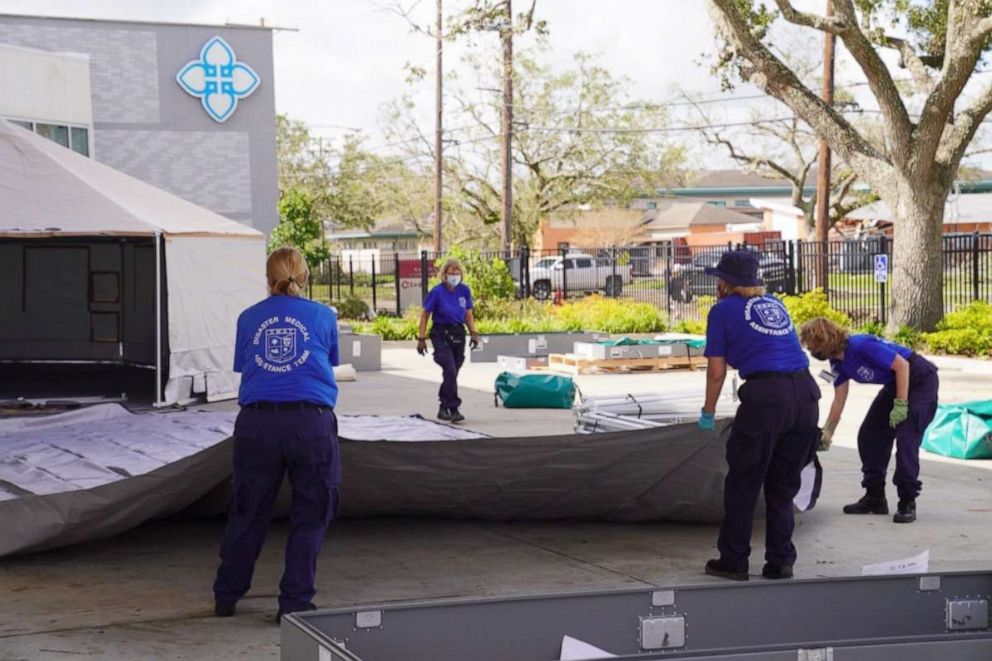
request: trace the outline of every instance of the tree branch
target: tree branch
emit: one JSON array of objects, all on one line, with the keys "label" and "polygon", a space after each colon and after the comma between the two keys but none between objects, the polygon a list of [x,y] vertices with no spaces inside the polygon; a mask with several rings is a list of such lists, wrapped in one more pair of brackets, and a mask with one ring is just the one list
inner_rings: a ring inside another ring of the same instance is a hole
[{"label": "tree branch", "polygon": [[891,146],[890,152],[900,161],[905,161],[909,156],[912,133],[912,123],[899,91],[885,63],[859,25],[853,0],[832,0],[838,15],[846,20],[846,28],[840,33],[841,39],[864,73],[870,89],[878,102],[881,110],[886,119],[886,129],[889,134]]},{"label": "tree branch", "polygon": [[788,21],[796,25],[812,28],[821,31],[839,35],[844,30],[847,28],[843,19],[839,17],[829,17],[797,10],[789,0],[775,0],[777,6],[783,17]]},{"label": "tree branch", "polygon": [[957,115],[956,120],[945,139],[936,157],[937,161],[946,167],[959,163],[980,127],[983,121],[992,111],[992,84],[989,84],[968,108]]},{"label": "tree branch", "polygon": [[846,162],[875,179],[881,185],[883,176],[891,171],[891,163],[877,150],[835,110],[802,84],[791,70],[769,51],[751,32],[744,17],[734,0],[709,0],[713,19],[721,33],[738,55],[745,58],[754,69],[748,73],[751,81],[767,93],[783,102],[816,131]]}]

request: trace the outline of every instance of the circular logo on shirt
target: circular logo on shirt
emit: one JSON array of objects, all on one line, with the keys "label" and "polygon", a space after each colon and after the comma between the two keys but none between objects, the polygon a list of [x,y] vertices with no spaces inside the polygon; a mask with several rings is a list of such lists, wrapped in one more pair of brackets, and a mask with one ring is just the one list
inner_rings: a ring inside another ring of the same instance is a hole
[{"label": "circular logo on shirt", "polygon": [[301,366],[309,359],[310,351],[304,347],[310,340],[309,330],[300,320],[290,316],[281,317],[275,316],[267,319],[260,324],[253,335],[253,345],[257,349],[253,360],[257,366],[267,371],[277,373],[288,373]]},{"label": "circular logo on shirt", "polygon": [[866,382],[871,382],[874,378],[874,370],[866,366],[862,366],[857,369],[857,373],[859,378]]},{"label": "circular logo on shirt", "polygon": [[745,320],[752,329],[763,334],[773,336],[782,336],[790,334],[793,329],[793,324],[783,304],[777,300],[769,298],[756,297],[748,300],[744,310]]},{"label": "circular logo on shirt", "polygon": [[458,301],[461,308],[467,308],[467,299],[463,296],[459,297]]}]

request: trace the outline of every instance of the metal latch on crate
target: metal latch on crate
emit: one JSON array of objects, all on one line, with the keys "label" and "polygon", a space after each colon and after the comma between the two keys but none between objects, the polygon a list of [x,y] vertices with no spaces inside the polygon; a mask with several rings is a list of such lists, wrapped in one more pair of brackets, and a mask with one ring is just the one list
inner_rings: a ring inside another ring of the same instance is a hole
[{"label": "metal latch on crate", "polygon": [[640,646],[642,650],[651,650],[680,648],[685,646],[685,617],[647,617],[641,618]]},{"label": "metal latch on crate", "polygon": [[947,601],[947,630],[954,631],[980,630],[989,628],[989,608],[987,599],[954,599]]},{"label": "metal latch on crate", "polygon": [[834,657],[832,646],[826,648],[804,649],[798,650],[797,657],[797,661],[833,661]]}]

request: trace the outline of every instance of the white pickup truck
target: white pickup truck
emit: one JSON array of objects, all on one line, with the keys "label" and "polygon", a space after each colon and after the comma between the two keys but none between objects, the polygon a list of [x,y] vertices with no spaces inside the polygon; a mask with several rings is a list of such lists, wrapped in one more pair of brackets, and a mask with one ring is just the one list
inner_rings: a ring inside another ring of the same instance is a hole
[{"label": "white pickup truck", "polygon": [[535,298],[543,300],[550,298],[555,291],[570,292],[591,292],[602,291],[609,296],[619,296],[625,283],[629,283],[631,276],[631,264],[614,264],[613,260],[597,258],[587,254],[574,253],[545,257],[536,262],[529,270],[530,290]]}]

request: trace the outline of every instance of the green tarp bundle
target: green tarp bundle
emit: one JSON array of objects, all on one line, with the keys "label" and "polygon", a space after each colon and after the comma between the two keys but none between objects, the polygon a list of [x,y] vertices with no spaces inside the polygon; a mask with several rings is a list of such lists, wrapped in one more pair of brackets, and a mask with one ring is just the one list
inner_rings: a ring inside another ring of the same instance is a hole
[{"label": "green tarp bundle", "polygon": [[496,396],[506,408],[571,408],[575,397],[576,389],[572,379],[565,376],[546,374],[513,374],[509,372],[504,372],[497,376],[495,384]]},{"label": "green tarp bundle", "polygon": [[925,450],[945,456],[963,459],[992,459],[992,401],[978,401],[965,403],[940,405],[933,421],[925,433],[922,446]]}]

